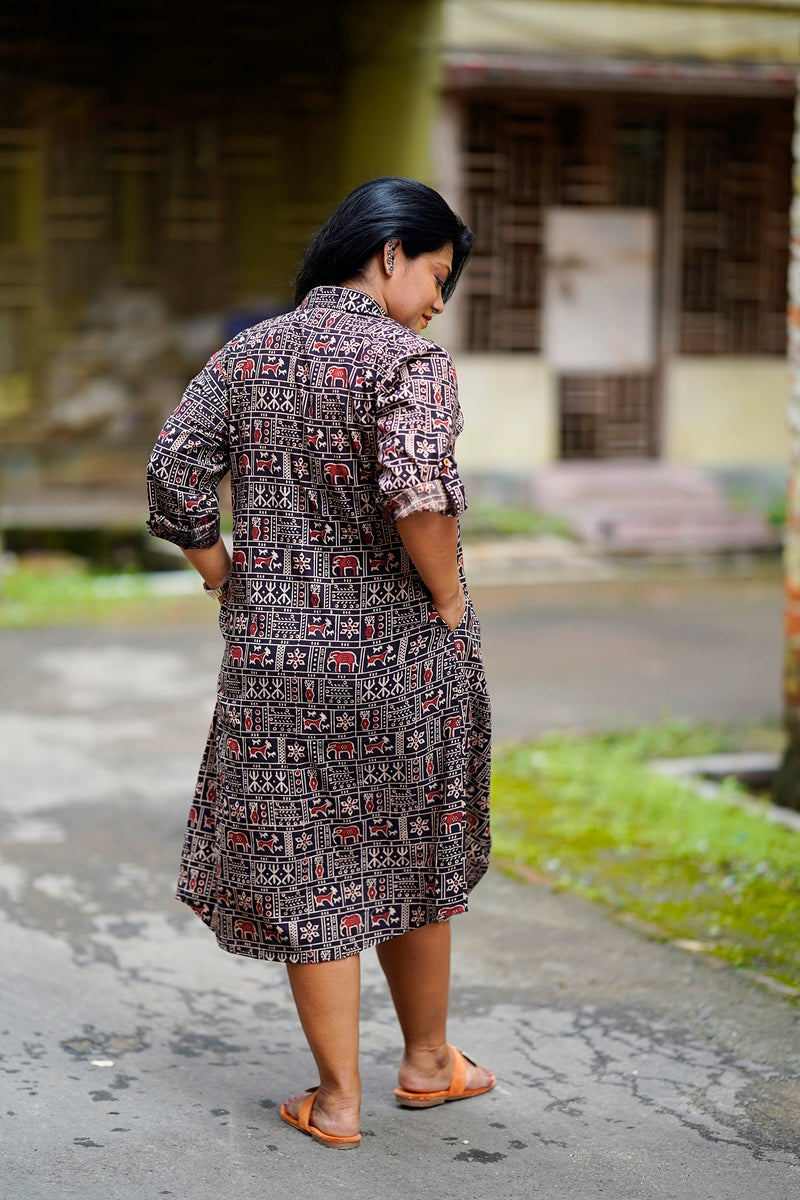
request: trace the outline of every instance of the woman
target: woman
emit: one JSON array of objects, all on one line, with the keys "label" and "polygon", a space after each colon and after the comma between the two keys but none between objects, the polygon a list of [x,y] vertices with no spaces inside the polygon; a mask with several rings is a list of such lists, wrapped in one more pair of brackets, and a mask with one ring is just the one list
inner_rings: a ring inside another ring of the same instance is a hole
[{"label": "woman", "polygon": [[[359,951],[376,944],[406,1043],[395,1096],[402,1105],[425,1107],[480,1094],[494,1086],[494,1077],[446,1043],[451,917],[466,910],[468,893],[486,871],[489,851],[489,711],[476,622],[462,576],[457,517],[466,505],[452,450],[462,423],[451,359],[421,333],[450,297],[472,246],[472,234],[436,192],[416,181],[388,177],[367,183],[348,196],[311,241],[299,274],[294,311],[243,331],[210,360],[160,434],[148,467],[151,532],[178,544],[221,604],[220,625],[226,641],[216,708],[188,825],[177,894],[212,928],[223,950],[285,962],[299,1016],[320,1074],[319,1088],[282,1106],[282,1118],[329,1147],[358,1145],[360,1090],[358,1059]],[[230,470],[234,526],[232,559],[220,537],[216,485]]]}]

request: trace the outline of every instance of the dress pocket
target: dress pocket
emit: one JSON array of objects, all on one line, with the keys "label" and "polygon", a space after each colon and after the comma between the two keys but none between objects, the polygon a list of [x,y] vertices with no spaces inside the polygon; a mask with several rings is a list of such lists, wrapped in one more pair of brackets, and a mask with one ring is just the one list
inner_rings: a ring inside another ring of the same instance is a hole
[{"label": "dress pocket", "polygon": [[467,592],[465,610],[459,625],[449,631],[449,637],[453,654],[459,660],[464,660],[470,657],[473,638],[473,632],[477,621],[470,596]]}]

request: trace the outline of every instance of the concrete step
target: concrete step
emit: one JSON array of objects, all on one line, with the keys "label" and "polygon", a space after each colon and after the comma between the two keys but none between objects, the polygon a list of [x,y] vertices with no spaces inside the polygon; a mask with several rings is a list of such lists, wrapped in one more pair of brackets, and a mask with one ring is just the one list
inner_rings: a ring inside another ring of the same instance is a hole
[{"label": "concrete step", "polygon": [[558,515],[570,523],[578,537],[589,546],[622,553],[667,553],[724,552],[773,548],[780,540],[761,513],[732,508],[712,474],[686,465],[646,461],[554,463],[538,471],[531,484],[533,507]]}]

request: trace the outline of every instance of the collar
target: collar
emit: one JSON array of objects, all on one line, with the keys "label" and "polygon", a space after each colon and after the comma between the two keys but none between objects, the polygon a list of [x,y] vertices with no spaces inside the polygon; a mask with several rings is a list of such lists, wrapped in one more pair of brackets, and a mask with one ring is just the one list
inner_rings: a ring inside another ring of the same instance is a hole
[{"label": "collar", "polygon": [[382,318],[386,318],[388,314],[373,298],[364,293],[357,290],[336,286],[322,285],[311,290],[301,303],[300,309],[315,306],[335,309],[345,312]]}]

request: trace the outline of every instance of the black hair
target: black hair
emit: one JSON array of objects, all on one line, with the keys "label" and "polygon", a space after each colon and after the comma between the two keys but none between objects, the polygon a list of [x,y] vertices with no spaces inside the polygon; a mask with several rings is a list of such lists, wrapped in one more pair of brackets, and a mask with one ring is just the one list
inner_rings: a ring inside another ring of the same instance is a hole
[{"label": "black hair", "polygon": [[382,177],[365,182],[347,196],[308,243],[295,283],[295,303],[299,304],[313,288],[322,285],[339,285],[363,271],[371,258],[392,238],[400,240],[405,254],[410,258],[439,250],[447,243],[453,244],[453,268],[442,289],[443,300],[449,300],[474,242],[474,234],[453,211],[439,193],[419,181],[398,177]]}]

